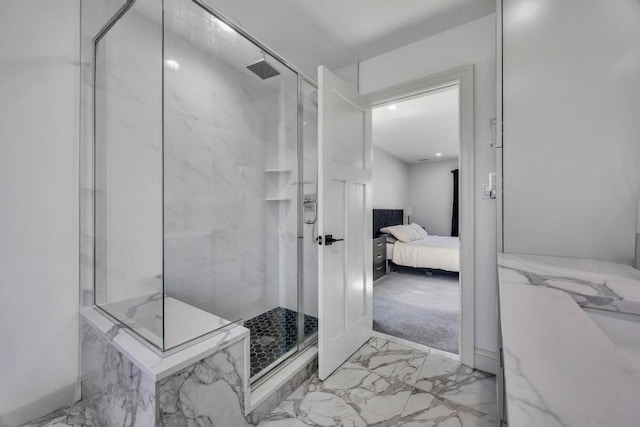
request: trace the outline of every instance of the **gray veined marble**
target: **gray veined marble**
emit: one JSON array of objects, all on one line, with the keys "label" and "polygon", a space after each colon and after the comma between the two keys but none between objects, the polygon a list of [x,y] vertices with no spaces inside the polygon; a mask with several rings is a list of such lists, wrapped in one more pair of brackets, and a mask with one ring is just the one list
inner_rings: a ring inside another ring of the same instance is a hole
[{"label": "gray veined marble", "polygon": [[72,405],[65,407],[47,415],[22,425],[21,427],[101,427],[102,424],[98,422],[98,416],[95,410],[86,401],[81,401]]},{"label": "gray veined marble", "polygon": [[411,427],[426,427],[430,426],[451,427],[485,427],[498,426],[498,421],[496,418],[466,406],[454,403],[445,399],[441,399],[423,391],[415,389],[409,398],[399,419],[396,426]]},{"label": "gray veined marble", "polygon": [[619,313],[606,312],[633,309],[640,300],[640,272],[628,266],[595,260],[511,254],[499,254],[499,280],[500,311],[504,360],[505,390],[509,425],[528,426],[637,426],[640,415],[640,374],[628,357],[638,354],[622,346],[608,334],[624,333],[629,324],[617,323],[615,330],[604,332],[587,313],[594,305],[601,309],[596,311],[621,322]]},{"label": "gray veined marble", "polygon": [[96,410],[98,420],[100,425],[107,427],[112,426],[155,426],[155,382],[145,375],[121,353],[111,345],[107,337],[92,327],[83,319],[81,323],[82,355],[82,398]]},{"label": "gray veined marble", "polygon": [[426,358],[418,379],[415,385],[417,389],[423,390],[441,398],[445,398],[451,401],[495,417],[497,413],[497,405],[495,376],[480,371],[474,370],[458,363],[437,355],[430,353]]},{"label": "gray veined marble", "polygon": [[315,377],[305,384],[280,406],[285,410],[289,410],[292,415],[296,415],[298,420],[308,425],[342,425],[357,426],[380,425],[393,425],[402,412],[405,403],[411,393],[412,387],[402,382],[384,378],[370,371],[357,367],[350,366],[341,368],[323,382]]},{"label": "gray veined marble", "polygon": [[300,387],[303,383],[307,383],[310,378],[316,374],[318,367],[317,356],[299,372],[290,379],[263,402],[252,410],[248,417],[250,422],[256,425],[269,416],[273,414],[274,410],[289,396]]},{"label": "gray veined marble", "polygon": [[434,354],[422,352],[375,337],[369,341],[335,372],[324,381],[314,377],[306,382],[290,396],[259,425],[265,427],[334,426],[449,426],[472,427],[497,426],[496,408],[495,385],[493,376],[472,370]]},{"label": "gray veined marble", "polygon": [[395,343],[379,338],[372,338],[367,342],[347,361],[351,364],[355,364],[370,370],[383,377],[402,381],[410,385],[414,385],[417,379],[427,354],[423,352]]},{"label": "gray veined marble", "polygon": [[533,286],[553,289],[567,293],[581,306],[640,315],[640,272],[628,266],[604,261],[583,259],[527,255],[514,255],[510,255],[501,257],[499,266],[504,274],[511,273],[509,277],[516,278],[517,282]]},{"label": "gray veined marble", "polygon": [[169,427],[190,425],[199,426],[233,427],[250,426],[244,415],[243,361],[244,343],[238,342],[226,348],[159,382],[158,387],[159,417],[157,425]]}]

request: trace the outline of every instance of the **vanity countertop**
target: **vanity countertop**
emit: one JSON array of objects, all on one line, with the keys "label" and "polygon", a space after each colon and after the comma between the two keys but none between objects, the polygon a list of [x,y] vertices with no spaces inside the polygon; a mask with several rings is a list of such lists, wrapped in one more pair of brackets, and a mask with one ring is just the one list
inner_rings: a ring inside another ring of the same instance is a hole
[{"label": "vanity countertop", "polygon": [[498,254],[500,311],[503,346],[506,398],[509,426],[519,427],[532,426],[640,426],[640,372],[628,358],[602,331],[585,312],[582,307],[635,314],[640,314],[640,272],[628,266],[602,261],[557,257],[508,254]]}]

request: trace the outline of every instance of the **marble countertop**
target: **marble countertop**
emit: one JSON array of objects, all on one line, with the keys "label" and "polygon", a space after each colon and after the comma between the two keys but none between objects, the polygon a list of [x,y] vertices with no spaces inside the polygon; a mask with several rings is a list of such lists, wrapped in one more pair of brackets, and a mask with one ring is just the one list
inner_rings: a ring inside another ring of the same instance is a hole
[{"label": "marble countertop", "polygon": [[582,307],[636,314],[640,314],[640,271],[627,266],[601,261],[528,255],[498,254],[500,307],[504,360],[506,399],[509,426],[637,426],[640,419],[640,373],[623,353],[589,317]]}]

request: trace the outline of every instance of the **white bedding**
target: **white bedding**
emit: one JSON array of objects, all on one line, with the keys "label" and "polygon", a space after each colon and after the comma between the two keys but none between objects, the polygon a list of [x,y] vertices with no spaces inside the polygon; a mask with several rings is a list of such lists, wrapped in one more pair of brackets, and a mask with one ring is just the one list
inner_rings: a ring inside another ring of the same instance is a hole
[{"label": "white bedding", "polygon": [[406,243],[398,241],[393,244],[392,257],[393,262],[398,265],[412,267],[437,269],[455,272],[459,272],[459,237],[437,236],[431,236],[430,234],[427,238]]},{"label": "white bedding", "polygon": [[394,243],[391,243],[387,242],[386,245],[386,251],[387,255],[386,259],[389,260],[393,260],[393,251]]}]

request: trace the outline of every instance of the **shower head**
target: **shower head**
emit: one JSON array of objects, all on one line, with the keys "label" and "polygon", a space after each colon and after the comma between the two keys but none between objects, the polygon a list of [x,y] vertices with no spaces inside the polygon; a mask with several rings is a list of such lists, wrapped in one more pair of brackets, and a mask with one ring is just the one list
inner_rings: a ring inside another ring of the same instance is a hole
[{"label": "shower head", "polygon": [[265,58],[264,58],[246,67],[259,77],[264,80],[276,76],[280,74],[280,72],[267,62]]}]

